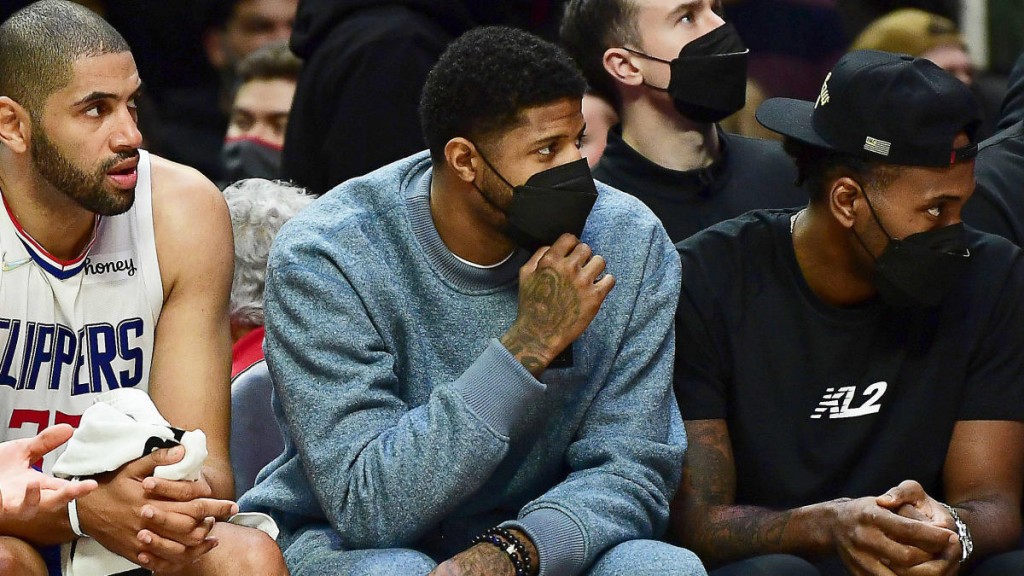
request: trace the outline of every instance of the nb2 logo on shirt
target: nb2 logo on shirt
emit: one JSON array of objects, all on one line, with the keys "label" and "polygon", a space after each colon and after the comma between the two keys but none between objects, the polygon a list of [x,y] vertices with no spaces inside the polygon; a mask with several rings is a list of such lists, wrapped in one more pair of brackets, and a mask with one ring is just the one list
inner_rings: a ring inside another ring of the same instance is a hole
[{"label": "nb2 logo on shirt", "polygon": [[870,385],[859,395],[866,398],[858,407],[851,407],[857,396],[857,386],[846,386],[837,388],[831,387],[826,389],[822,399],[811,415],[810,419],[820,419],[826,417],[830,419],[847,418],[853,418],[878,413],[881,407],[880,401],[887,389],[887,382],[881,381]]},{"label": "nb2 logo on shirt", "polygon": [[134,260],[134,254],[129,251],[110,254],[91,255],[85,260],[84,267],[85,281],[91,283],[120,281],[133,277],[139,272]]}]

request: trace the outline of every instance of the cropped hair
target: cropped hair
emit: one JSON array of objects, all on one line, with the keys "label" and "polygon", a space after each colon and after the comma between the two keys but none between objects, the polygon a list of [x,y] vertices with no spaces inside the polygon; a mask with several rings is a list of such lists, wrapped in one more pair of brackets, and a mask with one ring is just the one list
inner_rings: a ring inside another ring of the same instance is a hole
[{"label": "cropped hair", "polygon": [[0,96],[8,96],[25,108],[34,119],[41,117],[43,105],[51,94],[69,84],[73,76],[73,64],[77,59],[131,51],[130,47],[121,35],[101,17],[81,5],[65,0],[41,0],[18,11],[0,26]]},{"label": "cropped hair", "polygon": [[828,186],[832,179],[846,174],[858,180],[864,188],[880,191],[889,185],[899,172],[899,166],[868,159],[811,145],[792,138],[786,137],[783,142],[784,151],[794,160],[797,170],[797,185],[802,186],[808,192],[810,201],[815,203],[827,200]]},{"label": "cropped hair", "polygon": [[279,79],[297,81],[302,65],[302,61],[292,53],[288,46],[287,41],[264,46],[248,55],[238,64],[237,73],[239,85],[255,80],[274,80]]},{"label": "cropped hair", "polygon": [[460,137],[471,139],[490,137],[520,121],[522,112],[527,108],[548,104],[568,97],[581,101],[587,84],[574,62],[560,47],[527,32],[509,27],[494,26],[477,28],[467,32],[450,44],[428,75],[420,100],[419,111],[423,133],[434,161],[443,162],[445,145],[453,138]]},{"label": "cropped hair", "polygon": [[302,188],[282,181],[274,181],[258,178],[251,178],[235,182],[223,191],[230,213],[234,244],[235,261],[229,308],[230,317],[233,324],[250,327],[258,327],[264,324],[263,298],[268,257],[273,240],[280,229],[287,221],[313,201],[315,197]]},{"label": "cropped hair", "polygon": [[611,103],[616,111],[620,111],[621,99],[616,82],[604,67],[604,53],[608,48],[641,45],[641,38],[637,21],[638,9],[633,0],[568,0],[564,10],[559,31],[561,43],[581,68],[593,92]]}]

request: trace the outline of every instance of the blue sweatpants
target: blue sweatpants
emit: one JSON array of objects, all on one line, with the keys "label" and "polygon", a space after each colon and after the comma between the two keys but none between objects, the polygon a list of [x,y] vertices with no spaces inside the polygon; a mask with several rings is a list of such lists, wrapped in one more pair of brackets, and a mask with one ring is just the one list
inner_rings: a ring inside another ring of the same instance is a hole
[{"label": "blue sweatpants", "polygon": [[[426,554],[410,549],[343,550],[338,547],[336,537],[331,528],[303,532],[283,553],[292,576],[426,576],[438,564]],[[601,556],[585,574],[589,576],[708,576],[698,557],[688,550],[660,542],[648,540],[634,540],[614,547]]]}]

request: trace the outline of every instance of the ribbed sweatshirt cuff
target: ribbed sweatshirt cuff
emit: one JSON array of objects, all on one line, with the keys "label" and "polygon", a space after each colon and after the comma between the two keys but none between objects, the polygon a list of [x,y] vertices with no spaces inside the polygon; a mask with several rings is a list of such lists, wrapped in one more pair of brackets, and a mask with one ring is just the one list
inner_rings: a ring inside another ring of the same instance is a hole
[{"label": "ribbed sweatshirt cuff", "polygon": [[515,425],[522,417],[526,409],[531,403],[539,400],[547,387],[535,379],[529,371],[506,350],[499,340],[493,338],[488,346],[472,365],[457,379],[454,385],[471,410],[496,432],[504,436],[510,436]]},{"label": "ribbed sweatshirt cuff", "polygon": [[578,524],[566,514],[555,508],[539,508],[528,513],[518,521],[502,523],[505,528],[515,528],[525,533],[536,547],[539,559],[539,576],[573,576],[583,572],[586,549],[584,535]]}]

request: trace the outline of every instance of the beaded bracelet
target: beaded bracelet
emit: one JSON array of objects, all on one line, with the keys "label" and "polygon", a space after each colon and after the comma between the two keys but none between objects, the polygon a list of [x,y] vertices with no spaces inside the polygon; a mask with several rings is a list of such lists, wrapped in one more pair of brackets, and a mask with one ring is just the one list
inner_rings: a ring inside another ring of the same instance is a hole
[{"label": "beaded bracelet", "polygon": [[521,541],[509,530],[501,526],[497,526],[487,531],[487,533],[495,534],[495,533],[507,541],[519,554],[528,569],[531,565],[529,553]]},{"label": "beaded bracelet", "polygon": [[511,561],[515,569],[515,576],[529,576],[527,571],[520,557],[516,554],[512,545],[508,545],[500,538],[496,536],[488,534],[484,534],[476,537],[472,540],[472,544],[489,543],[496,547],[507,555]]},{"label": "beaded bracelet", "polygon": [[488,543],[498,548],[508,556],[515,570],[515,576],[530,576],[531,572],[530,556],[522,542],[506,529],[501,527],[490,528],[482,534],[473,538],[472,544]]}]

